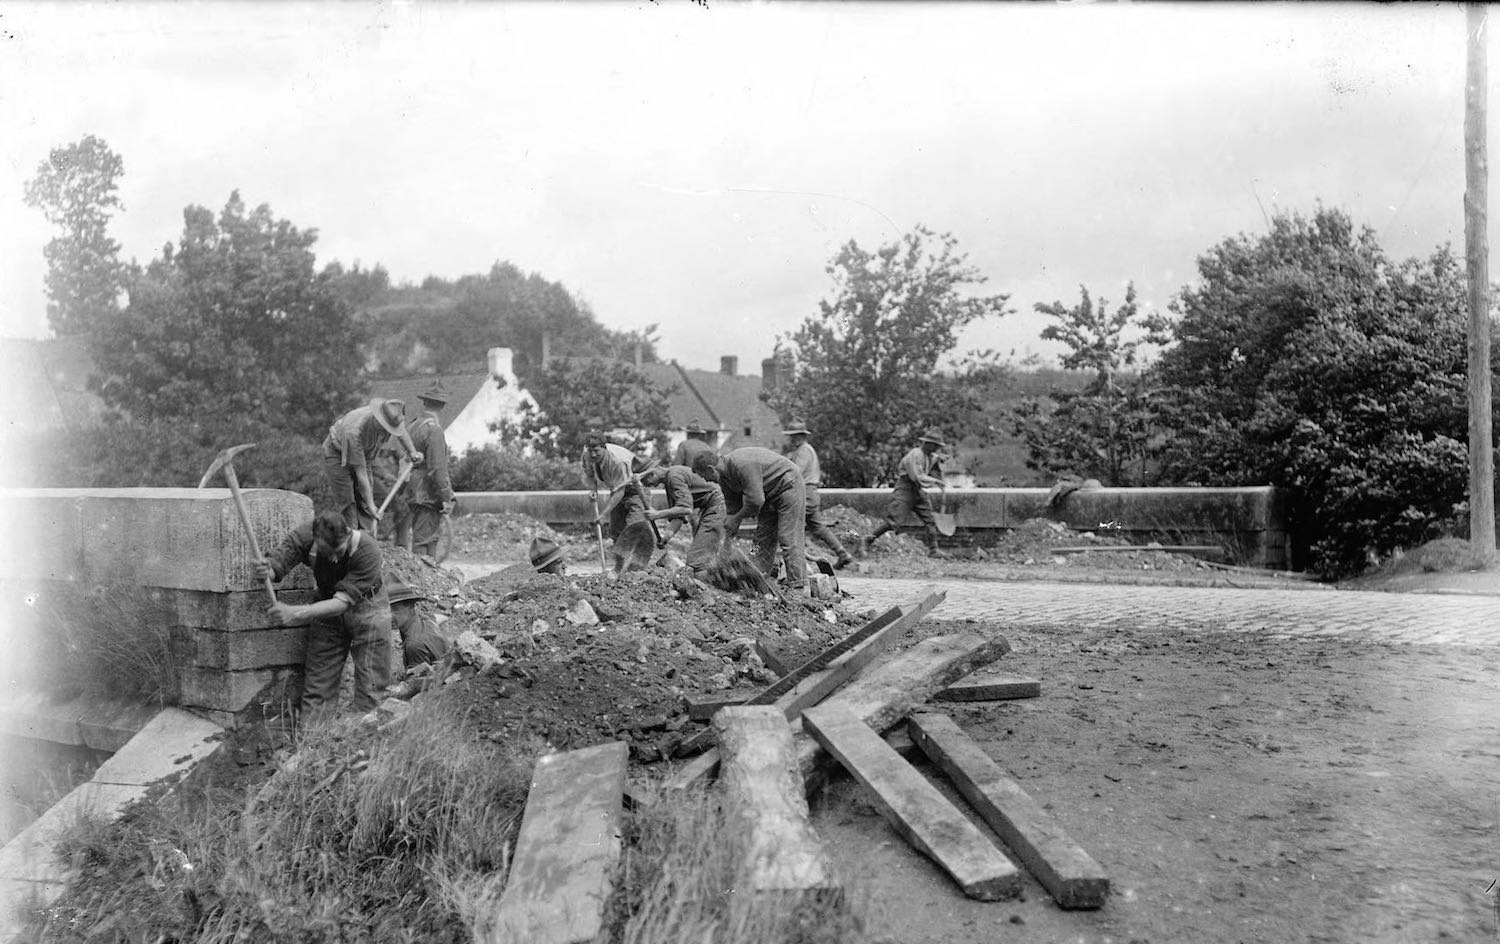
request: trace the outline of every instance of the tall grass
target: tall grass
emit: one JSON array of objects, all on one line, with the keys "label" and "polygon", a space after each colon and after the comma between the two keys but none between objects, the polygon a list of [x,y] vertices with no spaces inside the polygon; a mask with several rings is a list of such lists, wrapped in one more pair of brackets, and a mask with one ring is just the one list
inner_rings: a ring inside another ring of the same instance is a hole
[{"label": "tall grass", "polygon": [[63,699],[88,696],[125,698],[159,704],[174,701],[180,689],[180,660],[172,644],[173,609],[160,591],[133,585],[103,585],[87,588],[52,584],[29,595],[25,609],[13,615],[24,643],[12,648],[13,678],[26,679],[29,688]]},{"label": "tall grass", "polygon": [[716,790],[699,790],[651,804],[628,819],[625,850],[610,905],[608,932],[600,938],[609,944],[850,944],[865,940],[859,914],[863,909],[851,905],[863,895],[857,891],[809,899],[747,894],[740,884],[745,866],[746,838],[725,812]]},{"label": "tall grass", "polygon": [[118,822],[84,821],[70,828],[57,846],[63,859],[78,866],[78,877],[58,904],[29,916],[30,931],[46,942],[169,940],[185,942],[382,940],[469,941],[473,885],[502,872],[526,793],[531,761],[479,738],[466,719],[449,714],[438,705],[424,705],[384,738],[350,719],[304,733],[292,760],[255,791],[235,797],[181,790],[156,802],[135,803]]}]

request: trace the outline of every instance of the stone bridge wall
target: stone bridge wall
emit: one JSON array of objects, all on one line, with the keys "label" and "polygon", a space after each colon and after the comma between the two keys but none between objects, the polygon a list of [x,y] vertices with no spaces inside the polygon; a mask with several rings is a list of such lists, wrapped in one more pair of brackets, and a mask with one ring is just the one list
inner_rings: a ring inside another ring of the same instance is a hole
[{"label": "stone bridge wall", "polygon": [[[0,489],[0,518],[12,525],[12,536],[0,550],[0,611],[12,641],[48,658],[67,659],[66,652],[54,652],[59,627],[48,624],[54,609],[44,604],[67,594],[114,594],[123,604],[122,618],[148,622],[170,635],[171,669],[163,700],[195,710],[224,725],[250,711],[278,709],[300,682],[305,629],[270,626],[265,614],[268,598],[252,572],[249,545],[228,489],[147,488],[139,489]],[[282,490],[248,489],[241,493],[262,550],[276,545],[290,528],[313,516],[309,497]],[[49,717],[67,727],[68,705],[47,704],[54,696],[10,672],[0,716]],[[280,585],[281,599],[296,603],[312,599],[310,574],[302,567]]]},{"label": "stone bridge wall", "polygon": [[[1218,545],[1224,547],[1230,561],[1250,566],[1285,569],[1289,561],[1288,523],[1281,494],[1273,486],[1230,488],[1108,488],[1074,491],[1055,509],[1048,507],[1048,488],[986,488],[949,491],[949,511],[954,513],[958,532],[943,542],[950,545],[986,545],[1030,518],[1043,518],[1061,522],[1078,531],[1101,531],[1102,527],[1135,543]],[[592,520],[592,507],[586,493],[574,491],[541,492],[475,492],[459,494],[459,513],[518,512],[554,525],[577,525]],[[890,489],[821,489],[822,507],[844,504],[870,516],[883,516]],[[908,515],[904,525],[918,526],[916,518]],[[661,491],[656,489],[656,504],[662,505]]]}]

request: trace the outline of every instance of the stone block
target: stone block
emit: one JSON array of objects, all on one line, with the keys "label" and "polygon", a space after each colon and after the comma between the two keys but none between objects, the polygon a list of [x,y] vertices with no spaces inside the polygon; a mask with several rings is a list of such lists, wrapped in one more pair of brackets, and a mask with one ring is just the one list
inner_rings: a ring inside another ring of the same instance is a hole
[{"label": "stone block", "polygon": [[808,577],[810,594],[813,598],[827,600],[838,599],[840,595],[837,581],[834,576],[823,574],[815,574]]},{"label": "stone block", "polygon": [[285,667],[300,668],[303,663],[308,629],[304,626],[292,627],[272,627],[223,632],[199,628],[189,634],[193,648],[192,664],[199,668],[234,672],[246,670]]},{"label": "stone block", "polygon": [[148,785],[165,777],[185,772],[217,750],[222,743],[223,727],[178,708],[167,708],[159,711],[133,738],[95,771],[92,780],[95,784]]},{"label": "stone block", "polygon": [[160,706],[112,700],[87,704],[78,721],[78,728],[84,745],[94,750],[116,752],[122,749],[161,710]]},{"label": "stone block", "polygon": [[[250,568],[250,548],[228,488],[141,488],[129,489],[0,489],[0,517],[12,522],[26,540],[10,541],[0,565],[11,580],[46,579],[92,584],[118,583],[179,589],[219,591],[248,590],[257,586]],[[247,513],[263,549],[280,540],[287,530],[312,516],[311,499],[284,490],[250,489],[243,492]]]},{"label": "stone block", "polygon": [[13,693],[0,704],[0,733],[13,736],[62,744],[80,745],[85,743],[80,729],[81,707],[73,701],[57,701],[37,692],[24,691]]},{"label": "stone block", "polygon": [[301,677],[300,670],[266,668],[237,671],[229,671],[191,667],[182,672],[180,696],[178,702],[183,708],[200,709],[210,712],[226,712],[236,715],[249,711],[267,711],[273,714],[282,703],[295,700],[293,690]]},{"label": "stone block", "polygon": [[[172,625],[221,631],[256,630],[266,628],[269,624],[266,612],[270,602],[262,586],[258,585],[252,590],[217,592],[182,590],[162,590],[158,592]],[[297,567],[277,589],[277,600],[293,605],[300,605],[314,602],[315,592],[312,588],[311,575],[306,567]]]}]

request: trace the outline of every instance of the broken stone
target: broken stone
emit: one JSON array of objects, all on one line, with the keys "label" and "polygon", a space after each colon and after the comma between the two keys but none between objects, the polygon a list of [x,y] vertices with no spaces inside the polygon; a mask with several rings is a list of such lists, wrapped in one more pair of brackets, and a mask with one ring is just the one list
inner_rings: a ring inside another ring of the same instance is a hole
[{"label": "broken stone", "polygon": [[461,660],[471,666],[482,671],[501,664],[503,659],[493,645],[486,641],[471,628],[463,631],[452,643],[452,651],[456,652]]},{"label": "broken stone", "polygon": [[552,627],[546,620],[538,618],[533,621],[530,627],[530,632],[533,637],[538,637],[543,635],[550,631]]},{"label": "broken stone", "polygon": [[587,600],[579,599],[569,606],[562,617],[572,625],[579,626],[597,625],[601,622],[599,616]]}]

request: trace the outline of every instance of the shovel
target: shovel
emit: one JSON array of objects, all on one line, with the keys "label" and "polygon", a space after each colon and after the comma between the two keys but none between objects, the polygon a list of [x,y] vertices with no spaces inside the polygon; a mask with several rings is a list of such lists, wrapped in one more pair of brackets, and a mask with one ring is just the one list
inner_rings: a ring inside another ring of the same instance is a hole
[{"label": "shovel", "polygon": [[939,510],[934,513],[934,523],[937,530],[942,536],[953,536],[956,530],[956,515],[946,511],[947,502],[947,491],[942,489]]},{"label": "shovel", "polygon": [[372,521],[371,536],[378,537],[379,517],[383,515],[411,473],[413,464],[409,458],[403,458],[399,465],[399,473],[394,483],[389,490],[376,515],[376,520]]}]

